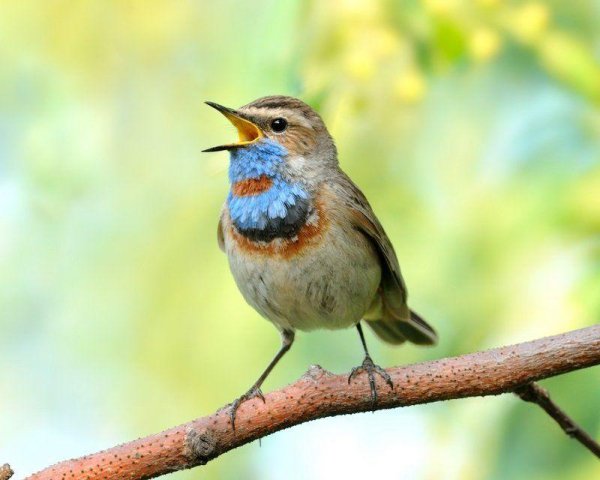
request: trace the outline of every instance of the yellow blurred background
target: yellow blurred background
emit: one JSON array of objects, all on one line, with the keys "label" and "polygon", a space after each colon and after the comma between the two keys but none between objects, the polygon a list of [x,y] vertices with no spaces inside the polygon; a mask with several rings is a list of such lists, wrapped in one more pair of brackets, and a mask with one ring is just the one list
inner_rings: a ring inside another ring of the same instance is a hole
[{"label": "yellow blurred background", "polygon": [[[78,456],[208,414],[247,390],[278,347],[278,332],[242,301],[216,242],[216,223],[227,189],[227,154],[201,155],[200,150],[236,138],[232,126],[201,102],[209,100],[236,107],[268,93],[299,96],[320,111],[338,144],[341,164],[365,192],[394,243],[410,289],[412,305],[439,330],[441,342],[436,348],[392,348],[367,337],[375,360],[384,366],[421,361],[554,334],[597,323],[600,313],[600,6],[597,1],[389,0],[211,2],[192,0],[7,0],[0,5],[0,461],[10,461],[19,478],[58,460]],[[223,456],[200,469],[172,474],[172,479],[480,479],[587,480],[600,477],[600,464],[586,451],[563,434],[543,413],[511,396],[457,401],[318,421],[276,434]],[[291,382],[315,362],[334,372],[347,372],[363,360],[360,344],[353,331],[304,333],[265,384],[266,392]],[[600,371],[596,368],[543,382],[555,399],[596,437],[600,438]]]}]

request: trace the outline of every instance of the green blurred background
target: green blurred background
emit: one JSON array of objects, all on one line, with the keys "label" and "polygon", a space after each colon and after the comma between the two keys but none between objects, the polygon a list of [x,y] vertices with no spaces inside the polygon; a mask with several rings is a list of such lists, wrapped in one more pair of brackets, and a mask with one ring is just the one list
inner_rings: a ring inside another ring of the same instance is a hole
[{"label": "green blurred background", "polygon": [[[236,107],[268,93],[299,96],[319,110],[337,141],[342,166],[364,190],[396,247],[411,293],[411,304],[439,329],[441,342],[433,349],[387,347],[368,336],[374,358],[382,365],[416,362],[549,335],[597,323],[600,312],[600,3],[593,0],[535,2],[434,0],[424,1],[289,1],[101,0],[59,1],[6,0],[0,3],[0,461],[10,461],[19,477],[59,460],[77,456],[208,414],[246,390],[279,346],[278,332],[242,301],[216,242],[216,224],[227,189],[227,154],[201,155],[200,150],[236,138],[232,126],[201,102],[210,100]],[[279,433],[230,453],[197,470],[172,474],[173,479],[561,479],[600,479],[600,465],[588,452],[565,436],[541,411],[510,396],[457,401],[318,421]],[[363,359],[355,331],[301,333],[293,349],[265,384],[267,391],[293,381],[315,362],[334,372],[347,372]],[[559,403],[598,438],[600,434],[600,369],[590,369],[543,382]]]}]

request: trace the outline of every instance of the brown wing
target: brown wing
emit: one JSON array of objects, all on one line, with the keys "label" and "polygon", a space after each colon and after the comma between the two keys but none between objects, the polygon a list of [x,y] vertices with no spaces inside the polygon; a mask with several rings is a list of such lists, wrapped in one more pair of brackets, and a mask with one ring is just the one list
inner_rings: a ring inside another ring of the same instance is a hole
[{"label": "brown wing", "polygon": [[378,319],[374,319],[369,315],[369,324],[381,338],[391,343],[402,343],[405,339],[420,344],[434,344],[437,340],[437,334],[423,319],[409,309],[407,302],[407,290],[393,246],[363,193],[343,172],[337,183],[338,198],[343,198],[351,213],[351,220],[355,228],[369,238],[375,247],[381,259],[382,269],[382,277],[379,292],[381,302],[375,301],[381,311]]}]

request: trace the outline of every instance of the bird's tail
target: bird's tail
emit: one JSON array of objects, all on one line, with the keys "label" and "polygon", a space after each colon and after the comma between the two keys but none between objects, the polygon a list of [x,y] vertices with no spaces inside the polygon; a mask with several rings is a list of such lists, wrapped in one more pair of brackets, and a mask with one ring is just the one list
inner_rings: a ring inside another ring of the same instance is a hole
[{"label": "bird's tail", "polygon": [[398,319],[389,315],[384,315],[383,318],[375,320],[366,320],[367,324],[372,328],[376,335],[384,341],[391,344],[400,344],[406,341],[421,345],[432,345],[437,343],[437,334],[431,326],[411,309],[410,314],[410,319]]}]

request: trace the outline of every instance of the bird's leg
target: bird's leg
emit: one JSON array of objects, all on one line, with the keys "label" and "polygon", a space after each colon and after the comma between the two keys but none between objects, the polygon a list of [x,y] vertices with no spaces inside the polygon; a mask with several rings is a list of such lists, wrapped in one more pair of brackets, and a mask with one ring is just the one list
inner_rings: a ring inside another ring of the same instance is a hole
[{"label": "bird's leg", "polygon": [[365,353],[365,357],[361,366],[353,368],[348,378],[348,383],[360,373],[364,372],[367,373],[371,392],[372,407],[374,409],[377,402],[377,393],[375,379],[375,374],[380,375],[392,390],[393,388],[393,383],[389,374],[382,368],[374,363],[370,356],[366,343],[360,322],[356,325]]},{"label": "bird's leg", "polygon": [[278,362],[290,348],[294,340],[295,335],[294,331],[284,330],[281,333],[282,344],[279,350],[264,371],[250,389],[244,394],[235,400],[231,405],[229,412],[232,428],[235,432],[235,420],[237,411],[241,404],[246,401],[256,397],[260,398],[264,403],[265,400],[260,388],[263,383]]}]

